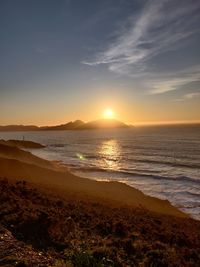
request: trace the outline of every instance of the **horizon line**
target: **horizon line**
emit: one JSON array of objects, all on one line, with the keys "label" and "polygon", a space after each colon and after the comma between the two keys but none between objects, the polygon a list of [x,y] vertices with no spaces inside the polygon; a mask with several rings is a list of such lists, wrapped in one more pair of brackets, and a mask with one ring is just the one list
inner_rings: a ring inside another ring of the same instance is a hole
[{"label": "horizon line", "polygon": [[[200,124],[200,120],[181,120],[177,121],[154,121],[146,122],[148,121],[136,122],[127,122],[121,121],[128,125],[133,126],[153,126],[170,125],[178,125],[191,124],[189,125],[196,124]],[[26,124],[22,123],[16,124],[17,123],[7,124],[0,124],[0,126],[4,127],[7,126],[28,126],[45,127],[52,127],[66,124],[72,122],[76,122],[74,121],[80,120],[86,123],[93,121],[95,120],[87,121],[83,121],[84,120],[78,119],[74,119],[76,120],[71,120],[67,122],[63,122],[54,124],[47,125],[39,124],[40,125],[34,124]],[[119,119],[113,118],[114,120],[118,120]],[[105,119],[108,120],[113,120],[111,119]]]}]

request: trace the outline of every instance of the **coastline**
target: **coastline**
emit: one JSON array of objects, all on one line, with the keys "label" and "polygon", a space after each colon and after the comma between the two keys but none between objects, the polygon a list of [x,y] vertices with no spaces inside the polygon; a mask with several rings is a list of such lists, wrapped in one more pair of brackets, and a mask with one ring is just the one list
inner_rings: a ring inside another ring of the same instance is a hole
[{"label": "coastline", "polygon": [[[30,140],[47,145],[44,149],[26,149],[35,155],[44,159],[60,161],[68,167],[70,171],[78,176],[93,179],[121,181],[141,191],[145,194],[161,199],[167,199],[173,205],[194,218],[200,221],[199,196],[199,165],[200,159],[199,148],[199,128],[195,130],[191,127],[187,126],[183,130],[179,127],[173,130],[160,128],[136,128],[133,130],[98,130],[94,132],[89,131],[79,132],[66,131],[42,132],[7,133],[1,135],[3,139],[22,139],[23,135],[26,140]],[[180,133],[182,137],[179,143]]]},{"label": "coastline", "polygon": [[147,196],[140,191],[123,183],[115,182],[101,182],[79,177],[70,173],[68,169],[56,163],[41,159],[18,147],[0,143],[0,200],[1,212],[0,235],[0,255],[2,255],[2,267],[7,264],[19,266],[43,266],[89,266],[144,266],[197,266],[200,262],[200,222],[193,219],[173,206],[167,201]]},{"label": "coastline", "polygon": [[79,177],[69,172],[67,168],[60,166],[54,162],[42,159],[34,155],[15,146],[10,146],[9,143],[5,144],[1,144],[0,161],[0,169],[1,177],[5,177],[12,180],[24,180],[42,188],[50,190],[64,197],[71,195],[78,197],[78,196],[94,199],[99,199],[99,201],[104,201],[116,203],[118,205],[129,205],[135,207],[139,207],[139,206],[151,211],[169,215],[184,217],[189,217],[188,215],[182,212],[170,204],[170,202],[166,200],[161,200],[157,198],[148,196],[136,189],[123,183],[117,182],[106,182],[93,180]]}]

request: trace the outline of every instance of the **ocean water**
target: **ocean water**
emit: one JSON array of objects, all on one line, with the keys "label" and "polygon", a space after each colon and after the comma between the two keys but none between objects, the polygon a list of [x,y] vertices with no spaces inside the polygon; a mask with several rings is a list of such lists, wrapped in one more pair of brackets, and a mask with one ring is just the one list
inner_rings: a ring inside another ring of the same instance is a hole
[{"label": "ocean water", "polygon": [[157,197],[161,199],[167,199],[174,205],[195,218],[200,220],[200,125],[186,125],[182,126],[172,126],[136,127],[132,129],[128,129],[77,131],[52,131],[30,132],[0,132],[0,138],[7,139],[22,139],[36,141],[48,146],[43,149],[30,150],[31,152],[43,158],[60,161],[69,167],[72,172],[84,177],[100,180],[116,180],[122,182],[139,189],[146,194]]}]

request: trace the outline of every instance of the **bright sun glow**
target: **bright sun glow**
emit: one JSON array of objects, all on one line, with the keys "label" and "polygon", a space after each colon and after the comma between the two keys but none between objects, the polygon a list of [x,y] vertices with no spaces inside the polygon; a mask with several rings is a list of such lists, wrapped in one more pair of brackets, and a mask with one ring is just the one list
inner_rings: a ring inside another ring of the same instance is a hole
[{"label": "bright sun glow", "polygon": [[114,114],[112,109],[109,108],[105,110],[104,113],[104,118],[109,119],[113,118]]}]

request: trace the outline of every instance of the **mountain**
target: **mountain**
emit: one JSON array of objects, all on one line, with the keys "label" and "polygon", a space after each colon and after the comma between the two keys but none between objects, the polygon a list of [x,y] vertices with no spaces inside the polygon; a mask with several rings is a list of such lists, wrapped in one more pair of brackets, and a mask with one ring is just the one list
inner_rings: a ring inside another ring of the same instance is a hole
[{"label": "mountain", "polygon": [[100,119],[98,120],[92,121],[84,124],[78,127],[79,130],[88,129],[88,130],[90,129],[94,129],[117,128],[129,128],[127,127],[129,126],[124,123],[114,119]]},{"label": "mountain", "polygon": [[9,125],[5,126],[0,126],[0,131],[35,131],[39,130],[39,127],[38,126],[30,125],[24,126],[26,125]]},{"label": "mountain", "polygon": [[100,119],[98,120],[92,121],[86,123],[80,120],[72,121],[65,124],[58,125],[54,126],[44,126],[40,127],[32,125],[24,126],[26,125],[16,125],[0,126],[0,131],[42,131],[71,130],[86,130],[110,128],[128,128],[129,126],[122,122],[118,121],[114,119]]},{"label": "mountain", "polygon": [[77,120],[73,122],[72,121],[65,124],[63,124],[55,126],[48,126],[40,127],[40,130],[74,130],[80,127],[85,124],[84,122],[80,120]]}]

